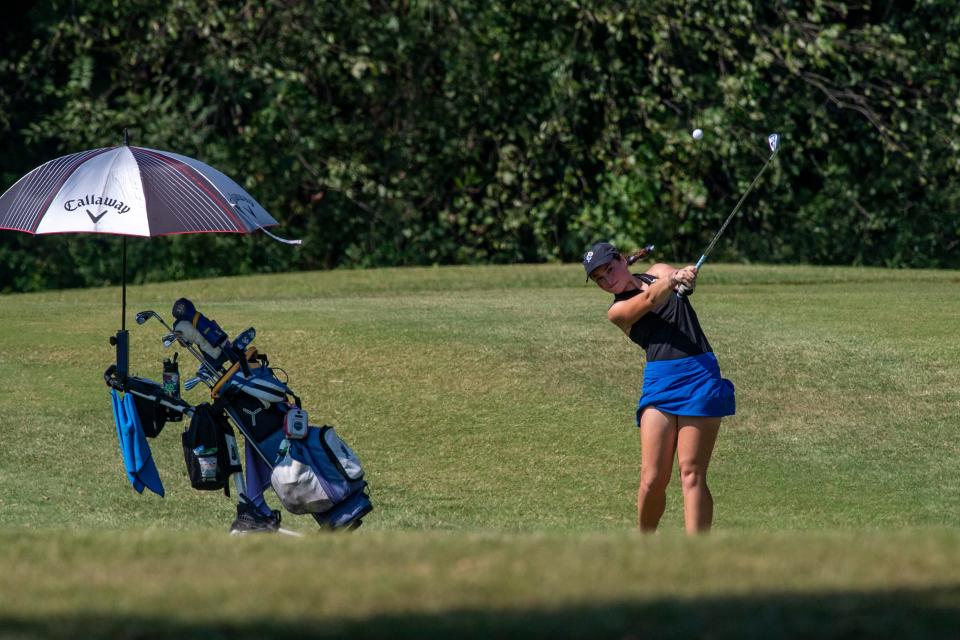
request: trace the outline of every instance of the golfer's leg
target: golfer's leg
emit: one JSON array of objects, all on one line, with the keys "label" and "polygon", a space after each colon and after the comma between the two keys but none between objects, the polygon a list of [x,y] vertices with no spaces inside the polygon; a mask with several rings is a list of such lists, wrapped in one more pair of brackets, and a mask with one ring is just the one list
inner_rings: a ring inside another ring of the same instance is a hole
[{"label": "golfer's leg", "polygon": [[670,479],[677,440],[677,427],[676,416],[666,414],[652,407],[647,407],[641,417],[640,435],[641,441],[641,475],[638,496],[638,523],[641,531],[655,531],[664,512],[666,500],[666,488]]},{"label": "golfer's leg", "polygon": [[712,417],[695,417],[683,416],[678,418],[677,454],[684,499],[684,510],[685,528],[688,534],[708,531],[711,527],[713,515],[713,500],[707,484],[707,470],[718,433],[721,419]]}]

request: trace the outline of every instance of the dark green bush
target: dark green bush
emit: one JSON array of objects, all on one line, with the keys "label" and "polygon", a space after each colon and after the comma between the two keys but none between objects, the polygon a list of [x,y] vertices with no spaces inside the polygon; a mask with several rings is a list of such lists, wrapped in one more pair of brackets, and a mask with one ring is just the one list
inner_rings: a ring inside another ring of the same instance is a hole
[{"label": "dark green bush", "polygon": [[[596,238],[631,246],[654,241],[670,261],[694,261],[765,160],[767,132],[783,133],[783,151],[717,250],[716,260],[960,267],[960,231],[957,141],[960,115],[960,19],[950,3],[758,3],[741,0],[670,2],[489,1],[297,3],[291,2],[44,2],[8,10],[8,27],[0,37],[0,189],[45,160],[81,149],[121,143],[123,127],[131,127],[133,144],[177,151],[214,165],[241,183],[282,222],[280,233],[306,239],[295,251],[260,237],[210,236],[132,241],[129,267],[133,280],[348,266],[573,260]],[[43,238],[2,231],[0,238],[1,291],[92,285],[118,280],[119,240],[86,236]],[[698,144],[688,134],[697,125],[706,132]]]}]

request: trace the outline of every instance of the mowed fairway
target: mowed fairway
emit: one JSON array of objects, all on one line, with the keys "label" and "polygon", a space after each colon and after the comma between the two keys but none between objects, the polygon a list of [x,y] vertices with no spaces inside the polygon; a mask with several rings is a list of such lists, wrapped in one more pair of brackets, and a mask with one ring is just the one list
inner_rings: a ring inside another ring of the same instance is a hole
[{"label": "mowed fairway", "polygon": [[[339,271],[142,285],[127,290],[132,371],[140,376],[160,378],[162,326],[134,324],[134,312],[152,307],[167,318],[174,299],[185,295],[233,335],[253,324],[258,348],[287,372],[315,424],[332,423],[363,459],[376,509],[356,534],[325,536],[307,518],[287,515],[284,525],[307,534],[303,539],[227,536],[235,505],[223,495],[190,490],[175,422],[150,443],[168,496],[137,495],[125,480],[102,372],[115,357],[106,339],[119,327],[119,288],[0,296],[0,637],[536,637],[958,637],[960,631],[960,273],[943,271],[708,265],[692,300],[726,376],[737,384],[738,415],[724,422],[709,476],[716,503],[715,532],[690,540],[683,535],[679,482],[672,482],[660,534],[643,537],[633,532],[640,455],[633,413],[642,378],[643,354],[604,318],[609,296],[583,281],[582,269],[575,265]],[[202,385],[186,396],[201,403]]]}]

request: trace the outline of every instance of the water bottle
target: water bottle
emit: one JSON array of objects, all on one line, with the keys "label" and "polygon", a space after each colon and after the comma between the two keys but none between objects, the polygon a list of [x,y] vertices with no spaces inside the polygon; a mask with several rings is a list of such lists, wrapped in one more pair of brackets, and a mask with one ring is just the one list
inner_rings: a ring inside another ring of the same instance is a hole
[{"label": "water bottle", "polygon": [[163,361],[162,385],[164,393],[175,398],[180,398],[180,383],[179,368],[177,358],[178,354],[175,353],[172,359],[166,357]]},{"label": "water bottle", "polygon": [[212,482],[217,480],[219,472],[218,461],[218,449],[215,447],[206,447],[201,445],[192,450],[199,464],[201,479],[205,482]]},{"label": "water bottle", "polygon": [[163,392],[169,396],[176,398],[180,398],[180,364],[176,361],[179,354],[175,353],[172,360],[169,358],[163,358]]},{"label": "water bottle", "polygon": [[[168,358],[164,359],[163,363],[162,384],[162,389],[165,394],[175,398],[180,398],[180,382],[179,367],[177,359],[178,354],[174,353],[172,360]],[[171,422],[178,422],[183,420],[183,413],[167,408],[167,420]]]}]

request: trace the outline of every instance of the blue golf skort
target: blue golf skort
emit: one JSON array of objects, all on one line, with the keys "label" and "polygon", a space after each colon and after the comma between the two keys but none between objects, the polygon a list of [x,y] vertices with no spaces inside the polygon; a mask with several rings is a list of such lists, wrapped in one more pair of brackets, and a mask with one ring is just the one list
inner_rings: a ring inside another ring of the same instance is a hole
[{"label": "blue golf skort", "polygon": [[718,361],[712,351],[695,356],[649,362],[645,365],[642,394],[637,405],[636,422],[639,427],[642,410],[651,405],[664,413],[675,415],[710,417],[721,417],[735,414],[735,390],[732,382],[721,377]]}]

